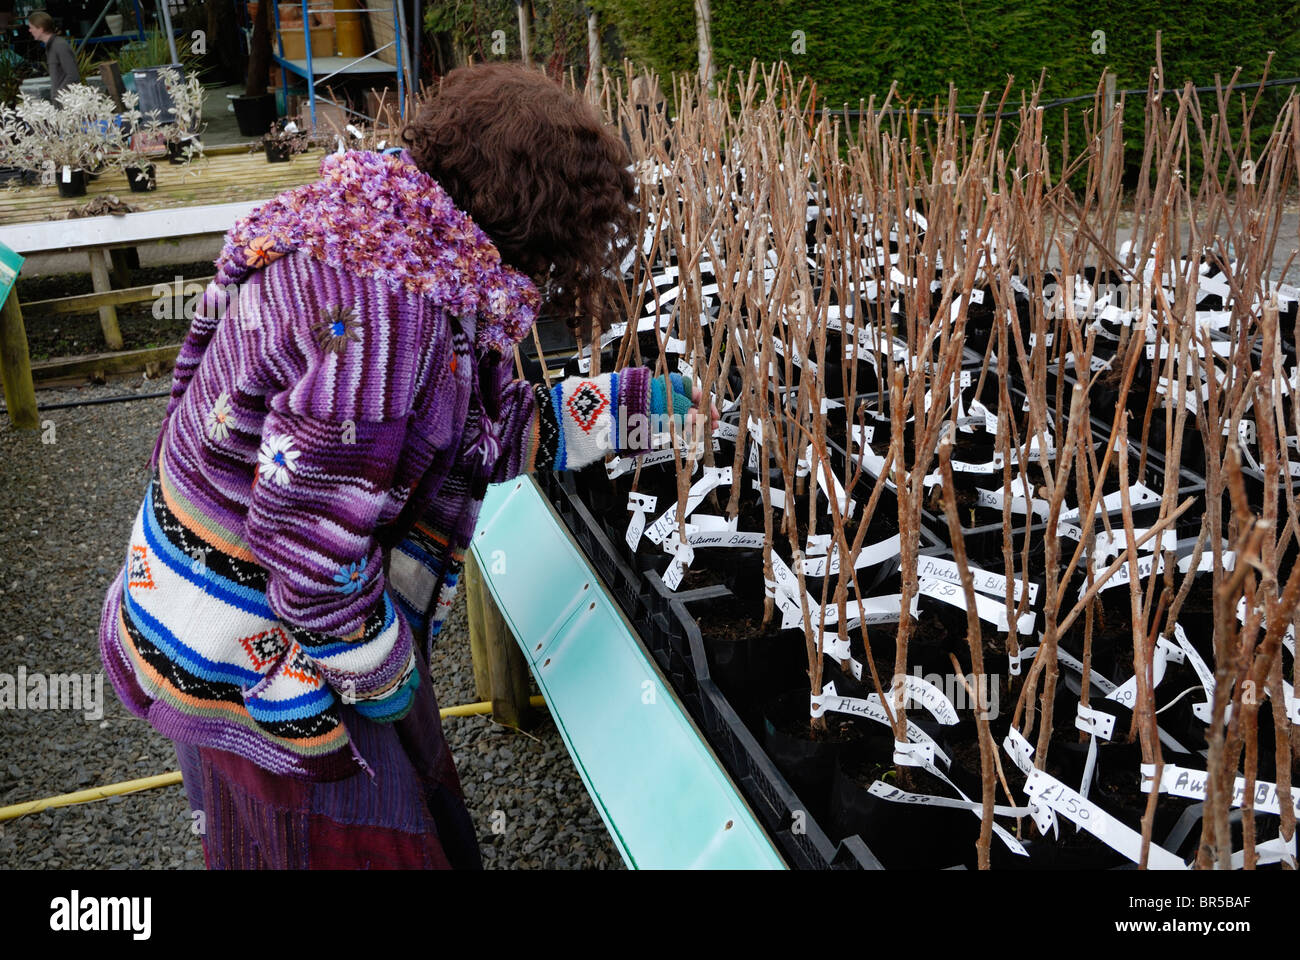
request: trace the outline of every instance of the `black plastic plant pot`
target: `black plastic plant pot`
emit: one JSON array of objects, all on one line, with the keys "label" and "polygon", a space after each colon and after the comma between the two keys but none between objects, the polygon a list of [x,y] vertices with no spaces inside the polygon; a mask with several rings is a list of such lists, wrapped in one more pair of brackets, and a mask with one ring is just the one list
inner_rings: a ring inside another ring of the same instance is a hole
[{"label": "black plastic plant pot", "polygon": [[266,94],[259,96],[241,96],[233,99],[235,114],[240,135],[246,137],[260,137],[269,131],[276,118],[277,111],[275,94]]},{"label": "black plastic plant pot", "polygon": [[763,633],[756,624],[742,620],[740,609],[761,610],[762,599],[746,601],[730,594],[686,603],[686,609],[700,630],[709,673],[718,684],[735,710],[753,730],[763,730],[762,707],[769,699],[797,684],[807,676],[807,655],[800,631],[771,630]]},{"label": "black plastic plant pot", "polygon": [[[819,821],[824,819],[828,809],[829,793],[837,756],[845,743],[852,742],[857,732],[852,722],[832,714],[824,715],[833,733],[825,739],[815,740],[805,731],[809,725],[809,690],[805,687],[783,693],[768,701],[763,709],[764,747],[768,755],[796,792],[810,814]],[[796,727],[805,728],[794,733]]]},{"label": "black plastic plant pot", "polygon": [[265,155],[268,163],[283,163],[290,162],[292,150],[291,144],[287,142],[281,142],[265,141],[264,144]]},{"label": "black plastic plant pot", "polygon": [[[858,835],[886,869],[943,869],[963,863],[979,832],[979,820],[966,810],[907,802],[900,797],[904,793],[924,793],[920,790],[902,791],[895,785],[896,772],[892,762],[893,739],[888,736],[873,736],[844,747],[835,757],[827,823],[832,836]],[[878,780],[888,789],[900,790],[894,799],[881,798],[872,793],[870,788]]]},{"label": "black plastic plant pot", "polygon": [[142,193],[154,191],[157,185],[156,178],[156,167],[153,163],[143,167],[126,167],[124,170],[131,192]]},{"label": "black plastic plant pot", "polygon": [[187,137],[179,141],[168,142],[167,146],[168,152],[168,162],[173,165],[182,165],[190,162],[189,148],[193,142],[192,138]]},{"label": "black plastic plant pot", "polygon": [[81,169],[70,170],[66,175],[60,175],[57,179],[58,190],[61,197],[69,198],[82,196],[86,195],[87,173]]}]

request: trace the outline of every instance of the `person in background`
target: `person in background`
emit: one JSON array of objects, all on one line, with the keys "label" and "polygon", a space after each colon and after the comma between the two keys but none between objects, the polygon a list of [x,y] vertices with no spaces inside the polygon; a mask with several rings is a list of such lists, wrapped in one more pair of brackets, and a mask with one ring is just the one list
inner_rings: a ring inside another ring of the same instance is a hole
[{"label": "person in background", "polygon": [[47,65],[51,79],[50,100],[57,104],[59,92],[67,86],[80,82],[80,73],[76,57],[65,37],[58,35],[53,18],[44,10],[32,12],[27,19],[31,36],[46,45]]}]

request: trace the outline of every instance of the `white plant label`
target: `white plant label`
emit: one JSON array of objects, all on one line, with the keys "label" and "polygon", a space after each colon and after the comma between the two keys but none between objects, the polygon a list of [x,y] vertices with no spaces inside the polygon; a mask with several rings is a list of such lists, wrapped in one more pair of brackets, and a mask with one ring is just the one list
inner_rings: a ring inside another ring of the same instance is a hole
[{"label": "white plant label", "polygon": [[[1050,512],[1050,505],[1046,499],[1032,498],[1028,502],[1024,496],[1013,496],[1011,500],[1011,509],[1012,513],[1027,514],[1032,511],[1034,516],[1046,520]],[[1001,511],[1005,501],[1004,489],[990,490],[982,488],[976,488],[976,501],[978,506]]]},{"label": "white plant label", "polygon": [[1057,529],[1057,538],[1064,537],[1077,541],[1081,540],[1082,534],[1081,527],[1058,520]]},{"label": "white plant label", "polygon": [[[982,805],[981,801],[963,800],[946,797],[913,793],[907,792],[876,779],[867,791],[880,799],[908,804],[940,806],[956,809],[970,810],[978,814],[982,813]],[[1011,807],[1003,805],[995,805],[993,813],[1000,816],[1018,817],[1027,815],[1029,811],[1027,807]]]},{"label": "white plant label", "polygon": [[663,582],[667,588],[676,592],[684,576],[685,566],[679,557],[674,557],[665,572],[662,578]]},{"label": "white plant label", "polygon": [[803,626],[803,616],[799,601],[790,596],[783,591],[778,590],[775,597],[775,604],[782,612],[782,630],[799,628]]},{"label": "white plant label", "polygon": [[[1254,849],[1257,857],[1257,865],[1265,865],[1277,862],[1287,862],[1294,870],[1296,865],[1296,838],[1294,834],[1289,843],[1284,842],[1280,836],[1257,844]],[[1230,859],[1231,869],[1240,871],[1244,866],[1245,860],[1244,851],[1233,852]]]},{"label": "white plant label", "polygon": [[[877,694],[872,693],[865,699],[838,696],[834,682],[823,684],[821,696],[811,696],[811,714],[813,718],[820,717],[828,710],[864,717],[873,720],[886,726],[890,726],[889,717]],[[909,743],[922,743],[931,745],[935,755],[945,766],[950,766],[951,760],[928,735],[908,720],[906,733]]]},{"label": "white plant label", "polygon": [[720,422],[713,434],[714,437],[733,442],[739,438],[739,425],[726,422]]},{"label": "white plant label", "polygon": [[[1135,709],[1137,701],[1137,676],[1135,674],[1105,697],[1130,709]],[[1158,687],[1164,676],[1169,658],[1168,646],[1158,642],[1153,656],[1152,667],[1152,690]]]},{"label": "white plant label", "polygon": [[691,546],[748,549],[760,548],[764,545],[766,538],[763,532],[703,530],[691,530],[688,523],[687,541]]},{"label": "white plant label", "polygon": [[911,766],[925,768],[934,767],[934,744],[915,744],[905,741],[895,741],[894,746],[893,759],[894,763],[900,766]]},{"label": "white plant label", "polygon": [[[785,509],[785,491],[778,488],[769,486],[768,494],[769,500],[768,506],[772,509]],[[753,488],[761,493],[762,491],[762,486],[760,482],[756,480],[752,482]]]},{"label": "white plant label", "polygon": [[[1127,549],[1126,534],[1121,530],[1104,531],[1097,531],[1095,542],[1094,568],[1099,572],[1108,566],[1108,560]],[[1177,546],[1176,532],[1172,530],[1165,530],[1138,547],[1139,551],[1154,552],[1158,546],[1164,551],[1174,551]],[[1140,539],[1149,532],[1147,528],[1135,528],[1134,533],[1135,541]]]},{"label": "white plant label", "polygon": [[[1037,801],[1047,805],[1135,863],[1141,862],[1141,836],[1116,818],[1109,814],[1068,786],[1044,771],[1034,768],[1028,775],[1024,790]],[[1188,869],[1180,858],[1152,842],[1148,848],[1148,866],[1157,869]]]},{"label": "white plant label", "polygon": [[[961,587],[960,569],[955,562],[941,558],[926,556],[919,558],[917,572],[920,577],[946,581]],[[1005,598],[1007,587],[1007,577],[968,565],[968,570],[972,577],[974,590],[998,598]],[[1013,600],[1018,603],[1025,592],[1025,583],[1018,579],[1013,581]],[[1036,604],[1038,597],[1038,584],[1031,582],[1028,586],[1030,604]]]},{"label": "white plant label", "polygon": [[[864,598],[846,603],[846,629],[852,629],[863,624],[870,625],[885,623],[897,623],[901,617],[901,594]],[[827,609],[838,614],[838,605],[831,604]]]},{"label": "white plant label", "polygon": [[71,175],[72,171],[70,166],[65,164],[62,168],[62,183],[71,183]]},{"label": "white plant label", "polygon": [[832,534],[825,534],[809,535],[805,551],[805,556],[814,557],[826,555],[831,548]]},{"label": "white plant label", "polygon": [[[1132,508],[1160,503],[1160,495],[1143,484],[1139,482],[1129,486],[1129,499]],[[1116,491],[1103,497],[1100,507],[1101,512],[1108,514],[1122,511],[1122,491]],[[1080,508],[1075,507],[1064,510],[1060,515],[1060,520],[1075,521],[1080,518]]]},{"label": "white plant label", "polygon": [[[689,516],[698,506],[709,492],[719,486],[732,483],[732,468],[728,467],[705,467],[701,478],[694,483],[689,490],[685,507],[685,515]],[[646,531],[646,535],[654,544],[661,544],[676,527],[677,502],[670,507]]]},{"label": "white plant label", "polygon": [[863,664],[851,656],[851,641],[846,637],[842,639],[835,633],[823,633],[821,643],[822,652],[832,659],[842,667],[847,663],[851,673],[857,681],[861,681],[863,677]]},{"label": "white plant label", "polygon": [[800,596],[799,583],[795,575],[779,555],[773,552],[771,559],[775,583],[778,590],[797,602]]},{"label": "white plant label", "polygon": [[673,537],[665,546],[666,552],[672,553],[674,558],[670,564],[663,578],[664,583],[672,590],[677,590],[684,575],[685,569],[689,567],[694,558],[694,551],[692,546]]},{"label": "white plant label", "polygon": [[1216,684],[1215,676],[1199,653],[1187,638],[1181,624],[1175,624],[1175,638],[1181,650],[1197,675],[1205,694],[1206,701],[1192,705],[1193,714],[1201,721],[1208,724],[1212,718],[1214,692]]},{"label": "white plant label", "polygon": [[[1020,771],[1027,777],[1032,773],[1034,749],[1015,727],[1011,727],[1002,745],[1004,750],[1010,757]],[[1031,798],[1029,805],[1029,813],[1041,835],[1046,838],[1049,834],[1059,838],[1058,820],[1052,808],[1038,803]]]},{"label": "white plant label", "polygon": [[[1198,572],[1212,571],[1214,564],[1214,554],[1210,551],[1203,551],[1197,567]],[[1235,566],[1235,551],[1225,550],[1219,554],[1223,568],[1227,571],[1232,571]],[[1178,560],[1177,565],[1179,572],[1186,573],[1190,570],[1192,555],[1188,554]]]},{"label": "white plant label", "polygon": [[[966,610],[966,596],[963,588],[945,581],[922,577],[919,582],[917,598],[913,598],[911,614],[916,618],[918,613],[917,599],[921,596],[927,596]],[[1009,632],[1005,605],[980,594],[975,593],[976,612],[980,619],[992,624],[1001,632]],[[1017,619],[1016,630],[1022,634],[1032,634],[1036,617],[1033,611],[1020,615]]]},{"label": "white plant label", "polygon": [[[899,555],[901,551],[901,535],[895,535],[887,540],[864,546],[859,552],[854,562],[854,569],[862,569],[878,565]],[[836,544],[829,558],[822,556],[804,560],[803,564],[805,576],[821,577],[838,574],[840,569],[840,555]]]},{"label": "white plant label", "polygon": [[[1113,735],[1115,719],[1111,714],[1085,707],[1081,702],[1077,706],[1075,725],[1077,729],[1101,739],[1109,741]],[[1085,782],[1089,779],[1085,777]]]},{"label": "white plant label", "polygon": [[[943,725],[954,725],[960,722],[956,708],[941,689],[923,678],[910,674],[904,674],[902,678],[902,686],[908,698],[918,703],[932,715],[936,721]],[[891,695],[898,685],[897,680],[890,688]]]},{"label": "white plant label", "polygon": [[[1155,554],[1137,558],[1138,579],[1148,579],[1155,573],[1161,572],[1162,566],[1162,554]],[[1102,582],[1101,590],[1106,590],[1129,583],[1131,574],[1130,563],[1125,562],[1115,573]],[[1080,587],[1079,593],[1080,599],[1087,592],[1088,584],[1084,583]],[[1095,568],[1096,572],[1100,573],[1106,569],[1107,564],[1103,562]]]},{"label": "white plant label", "polygon": [[[819,467],[816,471],[816,477],[817,483],[827,501],[826,508],[827,514],[832,512],[831,501],[833,500],[841,514],[853,517],[856,509],[857,503],[847,497],[843,486],[838,477],[832,475],[833,493],[828,489],[826,475],[827,471]],[[812,449],[809,445],[807,456],[810,462],[812,458]]]},{"label": "white plant label", "polygon": [[[1205,800],[1207,795],[1207,772],[1175,765],[1165,765],[1161,773],[1159,792],[1190,799]],[[1281,808],[1276,783],[1256,780],[1252,794],[1253,808],[1256,812],[1280,816]],[[1232,803],[1235,808],[1244,806],[1246,798],[1246,779],[1239,776],[1234,781]],[[1144,793],[1151,793],[1154,779],[1154,765],[1143,763],[1141,767],[1141,788]],[[1295,813],[1300,817],[1300,791],[1293,791],[1292,797]]]},{"label": "white plant label", "polygon": [[639,462],[642,467],[651,466],[674,461],[675,456],[674,450],[670,449],[632,456],[615,458],[607,464],[607,474],[612,479],[634,470]]},{"label": "white plant label", "polygon": [[625,536],[627,544],[632,550],[636,550],[644,530],[646,522],[646,514],[654,511],[657,501],[655,496],[630,492],[627,509],[633,513]]},{"label": "white plant label", "polygon": [[1016,653],[1008,653],[1008,671],[1011,676],[1019,676],[1021,672],[1022,663],[1032,660],[1039,648],[1035,646],[1032,647],[1020,647]]}]

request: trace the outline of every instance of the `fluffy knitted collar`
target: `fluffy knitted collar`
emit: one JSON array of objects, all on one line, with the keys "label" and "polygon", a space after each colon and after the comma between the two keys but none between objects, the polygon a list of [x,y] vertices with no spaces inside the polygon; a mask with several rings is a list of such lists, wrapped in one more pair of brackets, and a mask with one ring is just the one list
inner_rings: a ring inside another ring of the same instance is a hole
[{"label": "fluffy knitted collar", "polygon": [[477,318],[476,341],[481,355],[491,348],[503,356],[527,333],[537,314],[540,295],[529,277],[502,263],[499,253],[485,233],[456,205],[437,181],[417,168],[406,150],[397,155],[358,151],[329,155],[321,162],[321,179],[280,194],[235,223],[216,262],[218,284],[236,283],[280,256],[299,249],[322,263],[428,296],[456,316]]}]

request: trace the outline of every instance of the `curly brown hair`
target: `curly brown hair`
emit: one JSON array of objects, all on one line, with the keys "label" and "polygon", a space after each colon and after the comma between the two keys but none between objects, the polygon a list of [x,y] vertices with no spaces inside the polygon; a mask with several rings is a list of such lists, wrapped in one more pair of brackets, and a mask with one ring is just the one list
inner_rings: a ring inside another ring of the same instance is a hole
[{"label": "curly brown hair", "polygon": [[426,100],[401,135],[418,167],[436,179],[496,244],[504,262],[530,275],[543,291],[545,312],[564,316],[574,328],[590,337],[589,320],[595,317],[604,327],[614,320],[614,284],[620,281],[619,265],[631,239],[635,193],[628,152],[620,137],[610,131],[592,106],[540,72],[520,65],[500,63],[457,68],[446,75],[437,94]]}]

